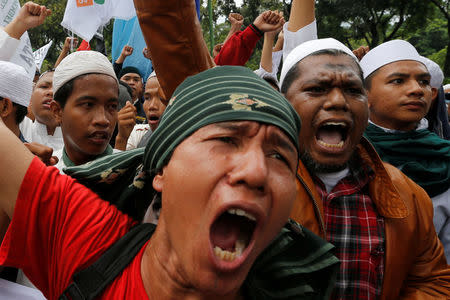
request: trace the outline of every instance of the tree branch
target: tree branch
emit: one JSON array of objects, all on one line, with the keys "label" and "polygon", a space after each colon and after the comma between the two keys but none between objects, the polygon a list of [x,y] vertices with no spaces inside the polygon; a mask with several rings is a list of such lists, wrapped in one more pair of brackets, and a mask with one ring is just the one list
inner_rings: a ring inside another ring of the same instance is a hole
[{"label": "tree branch", "polygon": [[[443,14],[445,18],[449,21],[450,21],[450,17],[448,11],[449,10],[447,10],[442,6],[440,4],[438,0],[430,0]],[[448,4],[447,5],[448,7]]]}]

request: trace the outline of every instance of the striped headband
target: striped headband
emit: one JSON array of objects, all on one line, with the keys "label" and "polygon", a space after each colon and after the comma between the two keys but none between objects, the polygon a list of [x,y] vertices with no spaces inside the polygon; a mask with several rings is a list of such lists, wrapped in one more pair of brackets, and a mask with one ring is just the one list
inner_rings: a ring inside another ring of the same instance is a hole
[{"label": "striped headband", "polygon": [[144,156],[144,169],[153,173],[162,168],[168,161],[174,149],[185,139],[198,129],[210,124],[227,121],[237,121],[241,120],[254,121],[273,125],[282,129],[298,149],[298,138],[300,127],[300,118],[289,102],[285,98],[262,79],[247,68],[232,66],[222,66],[213,68],[186,79],[175,91],[163,115],[158,127],[152,135],[146,148]]}]

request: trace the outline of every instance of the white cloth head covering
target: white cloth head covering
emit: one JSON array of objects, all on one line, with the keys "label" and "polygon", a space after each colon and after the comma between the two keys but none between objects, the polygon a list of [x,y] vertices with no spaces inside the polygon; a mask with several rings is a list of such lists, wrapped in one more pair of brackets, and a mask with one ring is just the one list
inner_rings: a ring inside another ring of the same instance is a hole
[{"label": "white cloth head covering", "polygon": [[444,75],[443,72],[438,64],[431,60],[425,57],[421,56],[422,63],[426,66],[428,70],[431,75],[431,80],[430,85],[434,88],[439,89],[442,84],[444,79]]},{"label": "white cloth head covering", "polygon": [[33,86],[32,78],[28,75],[24,68],[20,66],[13,63],[4,61],[0,61],[0,97],[7,98],[11,100],[12,102],[23,106],[28,107],[31,97]]},{"label": "white cloth head covering", "polygon": [[119,83],[111,63],[109,61],[104,55],[99,52],[93,51],[77,51],[64,58],[55,70],[53,81],[53,93],[56,94],[59,89],[67,82],[81,75],[92,74],[104,74],[113,77]]},{"label": "white cloth head covering", "polygon": [[360,64],[363,70],[364,74],[364,79],[366,78],[375,71],[382,67],[386,65],[394,62],[406,60],[410,60],[417,61],[423,63],[417,50],[409,42],[402,40],[393,40],[384,43],[376,47],[371,50],[361,59]]},{"label": "white cloth head covering", "polygon": [[280,88],[283,84],[283,82],[288,71],[293,68],[296,64],[309,55],[321,50],[330,49],[340,50],[354,58],[356,62],[358,60],[351,50],[342,43],[332,38],[327,38],[323,39],[311,40],[301,44],[292,50],[290,54],[287,57],[283,64],[280,79]]}]

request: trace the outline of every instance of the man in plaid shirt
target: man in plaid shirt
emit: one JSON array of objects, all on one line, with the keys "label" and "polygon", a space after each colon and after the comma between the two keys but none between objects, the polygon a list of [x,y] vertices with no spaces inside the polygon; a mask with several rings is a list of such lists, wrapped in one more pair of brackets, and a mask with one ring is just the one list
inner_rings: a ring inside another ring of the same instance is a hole
[{"label": "man in plaid shirt", "polygon": [[450,270],[447,265],[442,246],[435,233],[432,220],[433,211],[430,199],[424,191],[397,169],[382,162],[373,148],[362,135],[368,123],[368,108],[366,92],[363,83],[363,75],[357,59],[349,48],[334,39],[323,39],[303,43],[292,51],[284,62],[280,80],[281,90],[300,115],[302,122],[300,141],[301,160],[297,174],[298,182],[305,189],[300,189],[291,217],[323,237],[336,246],[335,254],[342,262],[332,299],[448,299],[450,295]]}]

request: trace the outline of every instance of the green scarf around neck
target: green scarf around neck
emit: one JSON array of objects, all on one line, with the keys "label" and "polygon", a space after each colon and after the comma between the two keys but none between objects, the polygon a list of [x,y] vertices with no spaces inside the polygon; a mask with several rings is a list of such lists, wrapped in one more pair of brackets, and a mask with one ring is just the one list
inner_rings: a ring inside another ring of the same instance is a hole
[{"label": "green scarf around neck", "polygon": [[439,137],[435,134],[426,129],[404,132],[389,133],[373,124],[369,124],[364,135],[373,145],[383,161],[390,163],[398,168],[427,192],[430,197],[433,197],[443,193],[450,188],[450,142]]},{"label": "green scarf around neck", "polygon": [[[66,167],[71,167],[75,166],[75,163],[72,162],[68,156],[64,146],[63,151],[62,159]],[[104,156],[113,154],[113,149],[108,143],[108,145],[104,152],[96,157],[96,159]]]}]

